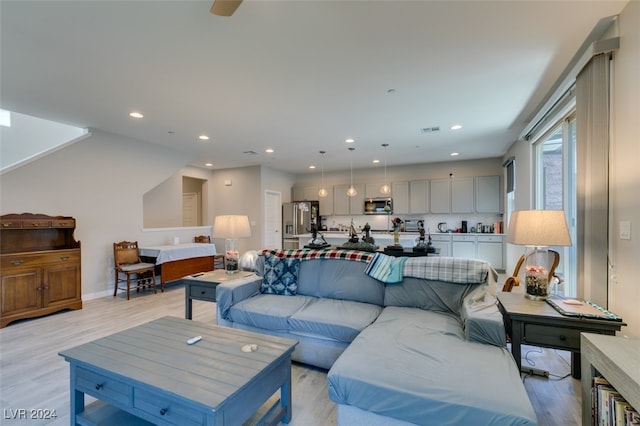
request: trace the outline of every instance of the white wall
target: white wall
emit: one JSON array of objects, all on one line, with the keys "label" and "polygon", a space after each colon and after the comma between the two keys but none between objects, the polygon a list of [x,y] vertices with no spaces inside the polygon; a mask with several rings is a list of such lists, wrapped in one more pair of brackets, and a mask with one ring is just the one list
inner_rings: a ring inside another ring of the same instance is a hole
[{"label": "white wall", "polygon": [[[613,77],[613,89],[610,170],[610,247],[609,256],[611,265],[609,283],[609,309],[621,316],[628,326],[622,329],[622,334],[640,338],[640,285],[638,281],[638,260],[640,260],[640,205],[638,194],[640,187],[640,84],[639,80],[640,72],[640,1],[630,1],[620,15],[619,21],[620,35],[620,49],[615,55]],[[631,221],[631,240],[623,240],[619,238],[619,221]]]},{"label": "white wall", "polygon": [[1,176],[0,210],[2,214],[27,212],[76,217],[77,223],[75,238],[81,242],[83,295],[102,294],[113,288],[112,277],[112,242],[124,240],[138,240],[142,245],[168,243],[175,232],[144,233],[142,223],[142,195],[178,170],[190,160],[181,152],[133,140],[127,140],[115,135],[94,131],[90,137],[7,173]]}]

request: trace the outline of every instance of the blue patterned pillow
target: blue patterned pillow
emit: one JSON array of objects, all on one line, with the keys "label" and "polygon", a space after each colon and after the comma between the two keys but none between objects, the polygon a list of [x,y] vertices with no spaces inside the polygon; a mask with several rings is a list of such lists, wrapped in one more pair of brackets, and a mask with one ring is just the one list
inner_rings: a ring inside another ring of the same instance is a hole
[{"label": "blue patterned pillow", "polygon": [[263,281],[261,285],[261,293],[265,294],[288,295],[295,295],[297,292],[297,280],[300,260],[296,258],[281,258],[271,254],[266,254],[264,261]]}]

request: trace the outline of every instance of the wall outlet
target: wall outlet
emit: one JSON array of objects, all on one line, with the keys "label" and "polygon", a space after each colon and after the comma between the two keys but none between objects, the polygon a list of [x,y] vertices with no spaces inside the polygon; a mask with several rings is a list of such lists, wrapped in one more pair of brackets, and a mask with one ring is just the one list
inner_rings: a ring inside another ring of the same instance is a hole
[{"label": "wall outlet", "polygon": [[620,221],[619,224],[619,237],[620,239],[629,240],[631,239],[631,225],[630,221]]}]

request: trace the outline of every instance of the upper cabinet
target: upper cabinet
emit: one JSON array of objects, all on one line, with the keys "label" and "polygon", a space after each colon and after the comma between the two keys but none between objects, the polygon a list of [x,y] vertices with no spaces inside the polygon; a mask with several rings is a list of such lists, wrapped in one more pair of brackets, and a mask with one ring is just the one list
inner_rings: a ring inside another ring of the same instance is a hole
[{"label": "upper cabinet", "polygon": [[474,178],[453,178],[451,184],[451,213],[474,213]]},{"label": "upper cabinet", "polygon": [[451,213],[451,179],[438,179],[430,181],[430,213]]},{"label": "upper cabinet", "polygon": [[320,216],[330,216],[334,214],[334,195],[333,191],[334,191],[333,187],[327,186],[325,188],[327,192],[327,197],[319,197],[319,212]]},{"label": "upper cabinet", "polygon": [[401,182],[392,182],[391,187],[392,191],[391,196],[393,199],[393,214],[406,214],[410,213],[409,200],[409,181],[403,181]]},{"label": "upper cabinet", "polygon": [[365,185],[361,184],[355,184],[353,185],[357,192],[357,196],[351,197],[347,196],[347,191],[350,185],[348,183],[343,185],[335,185],[333,188],[333,195],[334,205],[333,207],[334,215],[359,215],[363,214]]},{"label": "upper cabinet", "polygon": [[319,187],[315,186],[307,186],[303,187],[293,187],[292,192],[292,201],[314,201],[319,200],[320,197],[318,195]]},{"label": "upper cabinet", "polygon": [[427,180],[409,181],[409,213],[416,214],[423,214],[429,211],[429,181]]},{"label": "upper cabinet", "polygon": [[488,176],[484,177],[475,177],[475,210],[479,213],[502,213],[501,194],[501,181],[500,176]]}]

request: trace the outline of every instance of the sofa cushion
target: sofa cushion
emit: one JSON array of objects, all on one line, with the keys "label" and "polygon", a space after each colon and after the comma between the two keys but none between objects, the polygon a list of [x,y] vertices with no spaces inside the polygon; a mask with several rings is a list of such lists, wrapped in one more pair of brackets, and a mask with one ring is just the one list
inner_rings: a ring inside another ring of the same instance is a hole
[{"label": "sofa cushion", "polygon": [[471,288],[479,285],[467,285],[455,284],[447,282],[422,279],[409,277],[405,277],[402,282],[394,284],[388,284],[386,288],[384,302],[384,306],[412,307],[427,310],[452,313],[456,315],[460,315],[464,296],[471,291]]},{"label": "sofa cushion", "polygon": [[[536,425],[536,417],[511,354],[506,348],[466,342],[459,325],[449,321],[451,316],[412,308],[387,307],[372,325],[363,330],[334,364],[328,374],[329,398],[336,403],[351,406],[380,415],[420,425],[490,424],[495,425]],[[440,324],[434,327],[434,320]]]},{"label": "sofa cushion", "polygon": [[382,311],[382,307],[376,305],[351,301],[321,298],[316,300],[312,303],[306,305],[290,316],[288,321],[291,333],[318,336],[343,342],[351,342],[362,330],[373,322]]},{"label": "sofa cushion", "polygon": [[261,293],[266,294],[286,295],[289,296],[297,294],[297,283],[300,260],[293,258],[281,258],[268,253],[265,257],[263,281],[261,287]]},{"label": "sofa cushion", "polygon": [[338,259],[310,259],[301,262],[298,278],[298,294],[326,298],[355,301],[374,304],[383,306],[385,287],[383,283],[368,276],[364,273],[367,263],[350,260]]},{"label": "sofa cushion", "polygon": [[266,294],[259,294],[238,302],[229,309],[229,318],[231,321],[268,330],[273,330],[288,331],[289,327],[288,321],[289,317],[305,306],[313,302],[314,298],[299,295],[288,297]]}]

